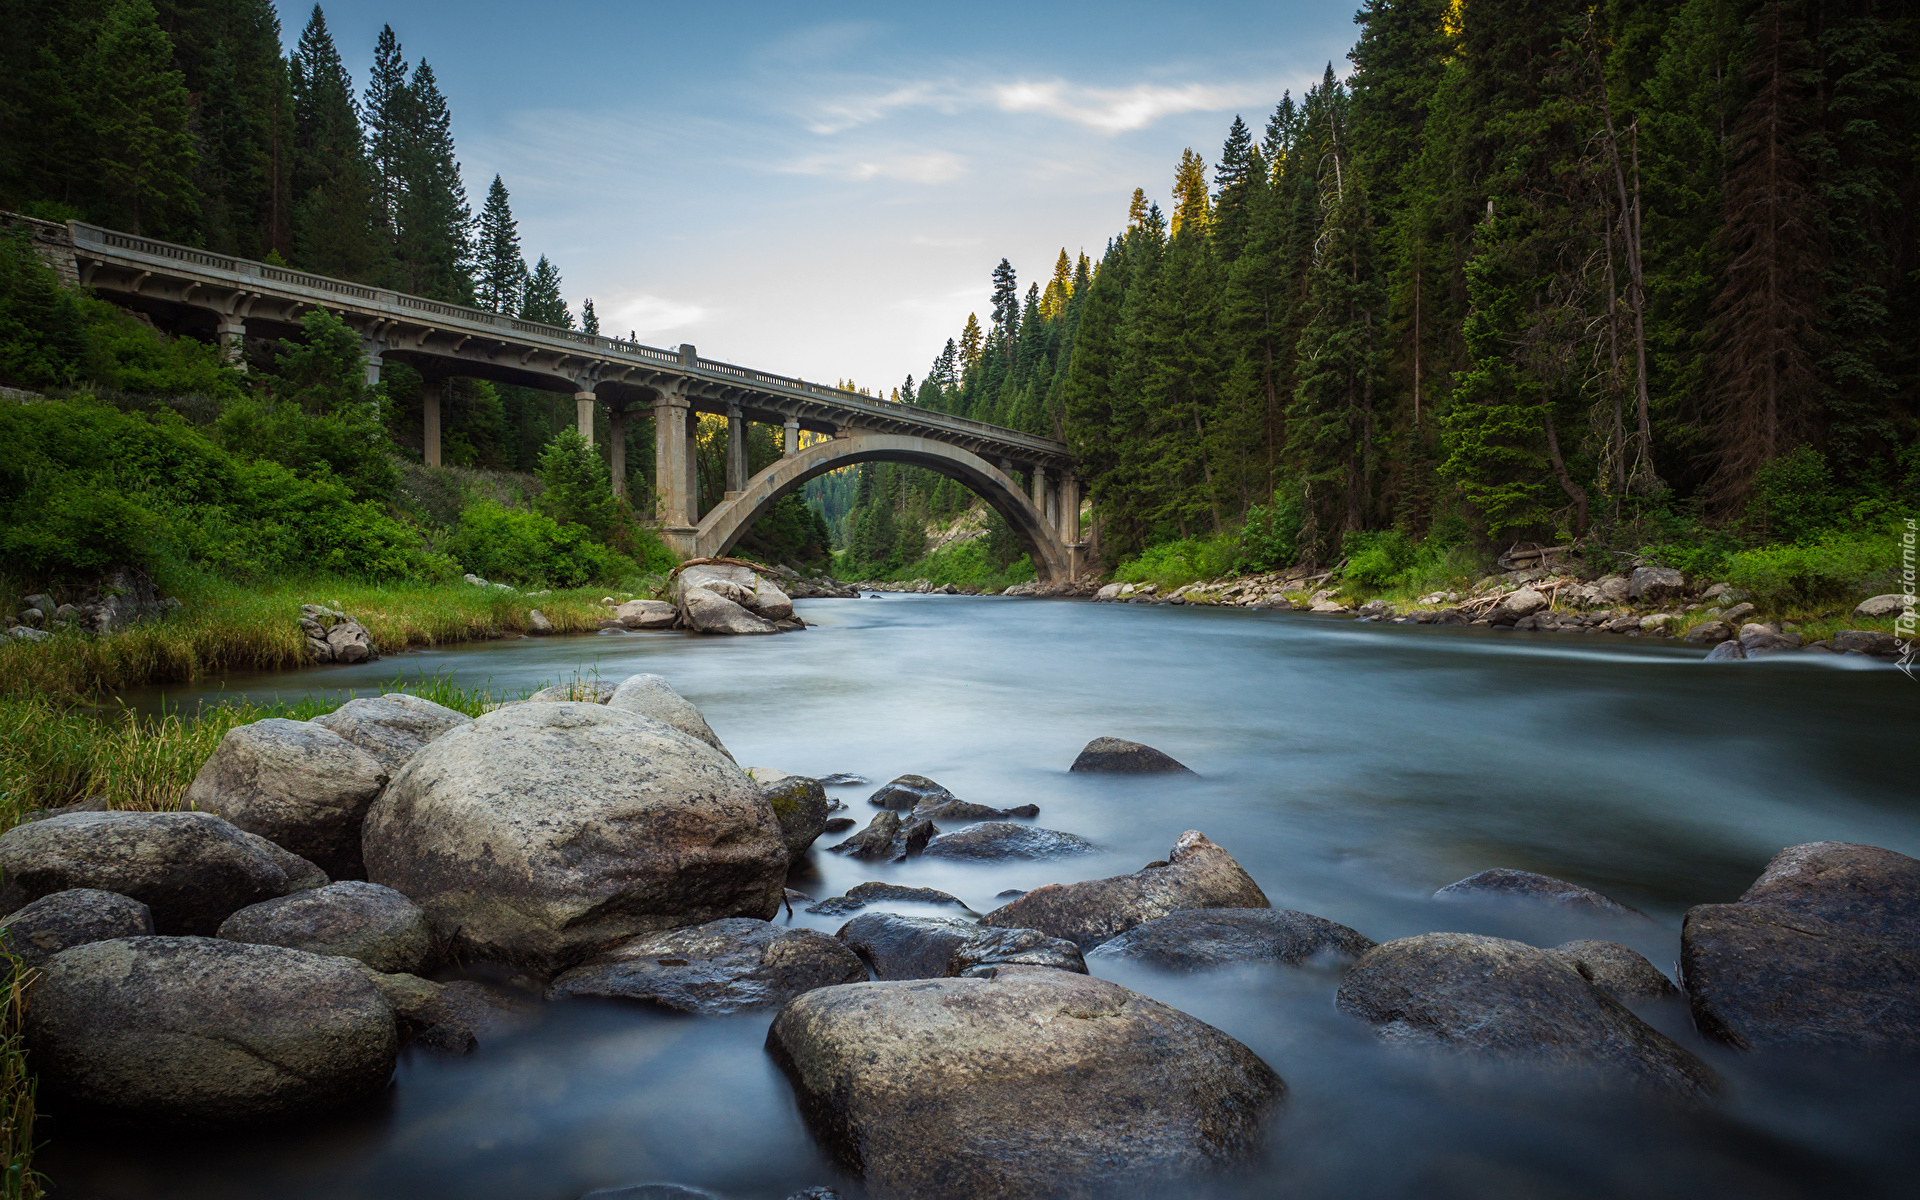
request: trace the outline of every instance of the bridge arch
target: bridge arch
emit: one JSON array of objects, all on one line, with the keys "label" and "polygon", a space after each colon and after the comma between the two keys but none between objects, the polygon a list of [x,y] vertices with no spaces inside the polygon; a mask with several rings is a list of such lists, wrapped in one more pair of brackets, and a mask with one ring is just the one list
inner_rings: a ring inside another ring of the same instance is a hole
[{"label": "bridge arch", "polygon": [[773,464],[748,480],[746,487],[709,511],[694,530],[692,553],[697,556],[723,556],[776,501],[814,477],[842,467],[868,461],[894,461],[927,468],[959,481],[984,500],[1006,520],[1045,583],[1073,578],[1071,552],[1016,481],[987,460],[963,448],[927,438],[896,434],[857,433],[819,441]]}]

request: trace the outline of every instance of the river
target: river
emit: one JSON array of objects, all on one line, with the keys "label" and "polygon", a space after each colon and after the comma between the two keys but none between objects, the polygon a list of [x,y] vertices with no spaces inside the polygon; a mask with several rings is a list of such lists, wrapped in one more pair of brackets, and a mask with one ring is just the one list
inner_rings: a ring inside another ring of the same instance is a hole
[{"label": "river", "polygon": [[[1050,864],[855,863],[820,850],[791,884],[822,898],[870,878],[938,887],[987,912],[1001,890],[1126,872],[1163,857],[1182,830],[1199,829],[1234,854],[1276,905],[1325,916],[1382,941],[1437,929],[1489,933],[1548,947],[1579,936],[1626,941],[1672,974],[1687,906],[1736,899],[1776,849],[1815,839],[1870,843],[1920,857],[1920,684],[1885,666],[1832,658],[1703,665],[1700,650],[1651,640],[1372,625],[1279,613],[958,597],[891,596],[798,605],[814,629],[771,639],[619,634],[472,645],[173,692],[172,704],[339,689],[376,692],[396,676],[444,671],[502,693],[581,675],[659,672],[699,706],[740,762],[806,774],[929,775],[968,801],[1040,805],[1038,824],[1094,839],[1100,855]],[[1781,1197],[1909,1195],[1920,1159],[1920,1085],[1911,1065],[1736,1056],[1700,1041],[1680,1006],[1643,1008],[1642,1015],[1711,1061],[1730,1085],[1714,1107],[1689,1111],[1456,1060],[1386,1050],[1333,1006],[1336,971],[1271,966],[1182,978],[1102,964],[1095,971],[1194,1014],[1246,1042],[1289,1083],[1270,1157],[1244,1176],[1198,1184],[1181,1195],[1320,1197]],[[545,1005],[536,1023],[456,1061],[405,1051],[395,1085],[378,1109],[271,1133],[177,1136],[47,1125],[42,1163],[63,1197],[570,1200],[593,1188],[670,1180],[752,1200],[827,1182],[857,1195],[815,1148],[762,1045],[770,1015],[694,1019],[612,1004]],[[1433,889],[1494,865],[1529,869],[1591,886],[1653,918],[1622,922],[1434,903]],[[1148,742],[1195,768],[1198,779],[1069,775],[1079,747],[1100,734]],[[864,824],[870,786],[834,790]],[[796,914],[829,933],[845,919]]]}]

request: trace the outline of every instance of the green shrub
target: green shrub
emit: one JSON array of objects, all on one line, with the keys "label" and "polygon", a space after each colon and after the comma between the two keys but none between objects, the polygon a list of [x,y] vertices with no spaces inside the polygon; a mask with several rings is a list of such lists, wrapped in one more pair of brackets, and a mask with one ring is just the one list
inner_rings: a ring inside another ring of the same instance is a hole
[{"label": "green shrub", "polygon": [[1232,533],[1208,537],[1182,539],[1148,547],[1134,558],[1121,564],[1114,576],[1117,580],[1136,583],[1153,583],[1161,587],[1174,587],[1227,574],[1231,571],[1239,551],[1239,541]]},{"label": "green shrub", "polygon": [[1343,554],[1348,561],[1343,573],[1343,578],[1369,588],[1382,589],[1399,583],[1418,561],[1420,548],[1400,530],[1349,532],[1343,540]]},{"label": "green shrub", "polygon": [[619,502],[612,494],[608,468],[576,428],[571,427],[554,436],[539,458],[538,473],[545,490],[539,501],[540,510],[559,523],[579,526],[596,538],[605,538],[619,515]]},{"label": "green shrub", "polygon": [[544,514],[510,510],[492,501],[480,501],[466,508],[445,549],[467,570],[494,581],[560,587],[617,582],[634,570],[634,563],[610,548],[593,541],[581,525],[562,525]]},{"label": "green shrub", "polygon": [[1298,494],[1286,495],[1287,489],[1276,489],[1271,505],[1251,507],[1240,534],[1238,553],[1232,569],[1237,572],[1260,573],[1291,564],[1298,555],[1297,541],[1304,517],[1304,506]]},{"label": "green shrub", "polygon": [[1807,543],[1761,547],[1727,555],[1720,578],[1750,592],[1761,605],[1774,608],[1830,600],[1845,600],[1874,587],[1897,567],[1900,551],[1899,535],[1889,528],[1862,534],[1834,532]]},{"label": "green shrub", "polygon": [[1847,500],[1836,487],[1824,455],[1809,445],[1800,445],[1790,453],[1766,464],[1755,475],[1752,497],[1748,505],[1747,522],[1766,542],[1799,542],[1816,536],[1838,525],[1847,509]]}]

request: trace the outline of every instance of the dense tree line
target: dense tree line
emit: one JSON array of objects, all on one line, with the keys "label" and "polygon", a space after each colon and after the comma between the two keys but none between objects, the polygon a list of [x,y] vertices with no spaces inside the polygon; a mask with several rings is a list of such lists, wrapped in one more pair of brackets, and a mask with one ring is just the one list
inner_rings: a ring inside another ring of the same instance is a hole
[{"label": "dense tree line", "polygon": [[[1126,224],[1094,263],[1061,254],[1045,284],[1020,292],[1011,263],[998,265],[988,324],[969,323],[900,399],[1069,439],[1084,467],[1103,554],[1111,562],[1154,544],[1290,519],[1273,548],[1325,563],[1376,536],[1488,542],[1581,536],[1616,547],[1735,528],[1759,541],[1771,536],[1768,506],[1808,470],[1844,510],[1849,496],[1884,518],[1885,502],[1920,481],[1920,276],[1915,217],[1920,217],[1920,20],[1911,6],[1872,0],[1548,0],[1366,0],[1350,72],[1283,99],[1258,133],[1236,117],[1213,167],[1189,149],[1175,169],[1169,213],[1136,190]],[[886,499],[899,515],[952,511],[955,485],[917,471]],[[873,524],[856,499],[842,534]]]}]

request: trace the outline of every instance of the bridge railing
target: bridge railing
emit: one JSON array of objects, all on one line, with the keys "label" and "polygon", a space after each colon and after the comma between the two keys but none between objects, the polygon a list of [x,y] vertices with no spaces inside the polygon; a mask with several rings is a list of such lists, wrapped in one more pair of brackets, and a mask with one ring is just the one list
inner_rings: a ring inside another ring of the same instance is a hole
[{"label": "bridge railing", "polygon": [[580,331],[323,276],[72,221],[67,223],[76,248],[114,249],[295,287],[313,293],[397,308],[492,329],[503,329],[592,349],[597,352],[661,365],[688,366],[778,390],[796,391],[883,414],[895,412],[946,427],[969,430],[1000,440],[1054,449],[1049,439],[911,404],[765,372],[714,359],[698,358],[688,365],[676,351]]}]

